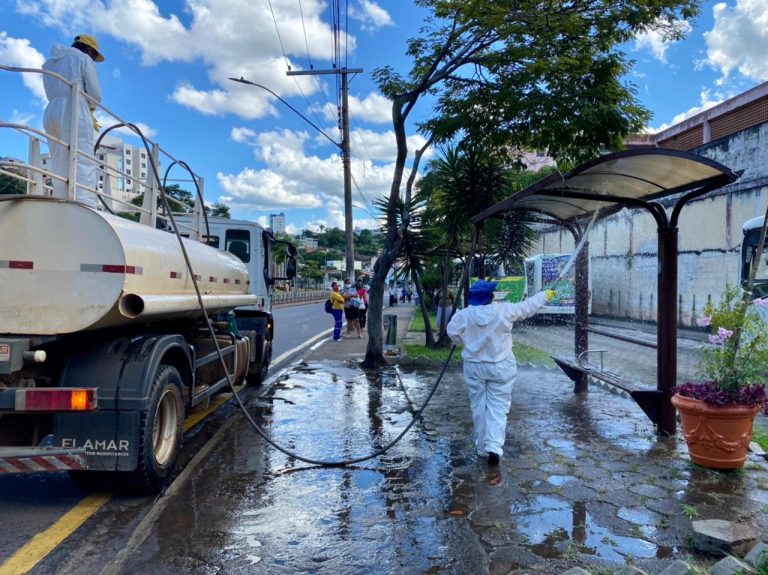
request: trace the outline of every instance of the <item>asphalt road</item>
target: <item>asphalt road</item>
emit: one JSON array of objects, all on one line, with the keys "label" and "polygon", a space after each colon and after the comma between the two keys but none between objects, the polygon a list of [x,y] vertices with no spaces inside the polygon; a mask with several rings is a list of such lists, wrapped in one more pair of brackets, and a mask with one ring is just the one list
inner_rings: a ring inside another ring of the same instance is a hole
[{"label": "asphalt road", "polygon": [[[0,575],[17,573],[3,564],[38,534],[38,539],[48,539],[68,532],[58,530],[54,533],[40,534],[67,520],[66,514],[82,503],[87,494],[73,486],[65,472],[0,476],[0,507],[2,514],[0,525]],[[145,497],[113,497],[70,537],[66,539],[40,562],[30,573],[98,572],[98,565],[122,546],[132,527],[153,503],[153,499]],[[324,312],[323,302],[274,309],[275,335],[271,375],[288,365],[307,348],[303,345],[315,336],[331,327],[330,316]],[[226,405],[207,418],[205,424],[194,427],[185,437],[185,444],[180,461],[183,466],[206,442],[236,408],[231,405]],[[84,565],[93,564],[94,570],[82,571]]]}]

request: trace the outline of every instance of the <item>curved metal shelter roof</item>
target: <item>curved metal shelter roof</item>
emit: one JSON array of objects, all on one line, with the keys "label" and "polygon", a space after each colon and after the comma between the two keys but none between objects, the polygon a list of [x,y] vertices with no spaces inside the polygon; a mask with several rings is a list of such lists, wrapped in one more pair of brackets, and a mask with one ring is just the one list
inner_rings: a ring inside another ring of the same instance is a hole
[{"label": "curved metal shelter roof", "polygon": [[[607,155],[580,165],[564,175],[556,172],[471,218],[477,227],[487,218],[498,217],[511,210],[529,210],[529,221],[543,221],[542,214],[552,219],[552,223],[569,228],[576,238],[588,232],[580,221],[593,214],[603,216],[627,206],[646,209],[655,219],[658,230],[657,347],[657,390],[634,390],[629,393],[663,433],[675,434],[675,410],[670,401],[676,383],[677,371],[677,223],[682,208],[691,200],[736,180],[738,175],[722,164],[701,156],[675,150],[656,148],[642,148]],[[577,258],[576,296],[575,358],[588,351],[588,258],[577,252],[576,257],[584,259],[580,270]],[[579,391],[586,389],[586,375],[572,375]],[[671,195],[672,206],[671,213],[657,200]]]},{"label": "curved metal shelter roof", "polygon": [[641,205],[656,199],[686,192],[686,201],[737,180],[738,175],[722,164],[704,157],[676,150],[657,148],[641,148],[609,154],[583,164],[562,175],[557,171],[473,217],[471,221],[475,224],[513,209],[527,209],[548,215],[564,223],[580,220],[599,210],[610,212],[625,206]]}]

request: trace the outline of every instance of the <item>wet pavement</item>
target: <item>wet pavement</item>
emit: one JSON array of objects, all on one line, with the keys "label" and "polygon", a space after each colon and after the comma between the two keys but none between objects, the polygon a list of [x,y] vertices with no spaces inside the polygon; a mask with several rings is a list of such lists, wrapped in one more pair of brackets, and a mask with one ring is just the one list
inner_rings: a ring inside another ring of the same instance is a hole
[{"label": "wet pavement", "polygon": [[[508,424],[506,449],[499,468],[490,468],[474,454],[470,412],[459,366],[450,367],[426,410],[408,434],[383,456],[349,467],[326,468],[302,464],[263,444],[242,417],[171,501],[142,544],[132,552],[121,573],[330,573],[337,574],[440,573],[470,574],[559,573],[578,565],[604,574],[630,563],[656,574],[678,557],[703,567],[716,563],[716,558],[691,554],[691,519],[719,518],[750,524],[762,540],[768,539],[768,465],[752,458],[740,473],[711,472],[690,464],[681,438],[657,438],[650,422],[630,399],[597,389],[576,397],[570,381],[558,369],[524,366],[520,368]],[[320,345],[302,362],[293,366],[252,410],[271,437],[285,447],[312,459],[333,460],[359,457],[386,445],[405,427],[431,390],[439,370],[400,367],[367,374],[358,368],[367,341],[354,339]],[[401,339],[412,308],[386,309],[397,314]]]}]

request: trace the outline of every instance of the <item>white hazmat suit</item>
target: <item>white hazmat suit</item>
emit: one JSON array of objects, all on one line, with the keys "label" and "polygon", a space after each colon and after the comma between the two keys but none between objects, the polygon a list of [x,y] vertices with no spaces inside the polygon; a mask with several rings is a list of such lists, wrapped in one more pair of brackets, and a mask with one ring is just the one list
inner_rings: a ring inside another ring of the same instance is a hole
[{"label": "white hazmat suit", "polygon": [[470,402],[475,433],[475,442],[477,453],[482,456],[493,454],[502,455],[506,432],[507,415],[510,408],[513,388],[517,373],[516,359],[513,353],[511,332],[514,321],[522,320],[535,314],[548,300],[547,292],[541,292],[519,303],[491,303],[487,305],[472,305],[458,312],[447,325],[447,333],[455,343],[465,345],[462,352],[464,376]]},{"label": "white hazmat suit", "polygon": [[[94,63],[90,56],[76,48],[55,44],[51,50],[50,58],[43,64],[43,69],[58,74],[80,88],[98,103],[102,100],[101,91]],[[44,89],[49,101],[44,114],[44,128],[47,134],[71,144],[72,140],[71,119],[71,99],[73,95],[70,87],[59,79],[48,75],[43,75]],[[94,154],[94,127],[90,109],[92,105],[87,98],[80,95],[77,113],[77,148],[90,155]],[[97,206],[98,200],[94,193],[83,190],[80,185],[96,189],[96,164],[78,154],[76,165],[76,179],[78,186],[75,199],[93,207]],[[49,144],[52,172],[68,179],[70,155],[69,150],[63,146],[52,141]],[[54,197],[67,198],[67,188],[65,183],[54,180]]]}]

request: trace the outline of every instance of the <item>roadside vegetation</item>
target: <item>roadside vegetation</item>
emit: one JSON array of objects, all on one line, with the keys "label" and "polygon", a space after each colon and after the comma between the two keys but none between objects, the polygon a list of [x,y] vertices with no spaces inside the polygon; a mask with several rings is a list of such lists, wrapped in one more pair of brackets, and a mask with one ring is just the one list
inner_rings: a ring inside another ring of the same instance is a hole
[{"label": "roadside vegetation", "polygon": [[[515,341],[513,346],[516,359],[519,365],[524,363],[555,368],[555,364],[551,359],[548,352]],[[419,344],[402,344],[402,348],[406,355],[413,358],[422,357],[445,362],[451,346],[437,348]],[[424,333],[425,325],[423,316],[415,313],[407,331],[418,333]],[[460,359],[462,346],[457,346],[452,359]],[[432,322],[436,322],[436,313],[431,311],[429,315]],[[768,440],[768,433],[765,438]]]}]

